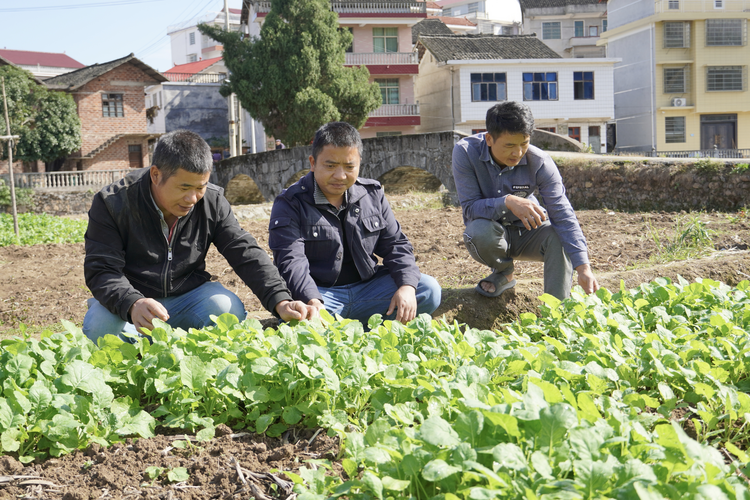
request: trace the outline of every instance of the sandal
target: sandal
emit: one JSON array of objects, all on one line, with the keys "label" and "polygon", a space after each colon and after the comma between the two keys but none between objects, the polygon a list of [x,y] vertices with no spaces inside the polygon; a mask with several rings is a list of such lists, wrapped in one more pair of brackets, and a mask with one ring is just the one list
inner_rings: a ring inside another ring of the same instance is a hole
[{"label": "sandal", "polygon": [[[476,285],[475,290],[478,293],[487,297],[498,297],[505,291],[516,286],[516,280],[508,281],[505,275],[495,271],[491,274],[482,280]],[[495,290],[492,292],[485,291],[481,286],[481,282],[490,282],[495,286]]]}]

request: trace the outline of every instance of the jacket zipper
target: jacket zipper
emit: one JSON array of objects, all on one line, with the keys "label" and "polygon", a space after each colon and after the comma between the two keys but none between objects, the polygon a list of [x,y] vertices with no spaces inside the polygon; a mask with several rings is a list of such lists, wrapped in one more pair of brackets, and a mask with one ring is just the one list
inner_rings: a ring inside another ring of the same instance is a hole
[{"label": "jacket zipper", "polygon": [[174,229],[171,240],[167,238],[165,238],[167,245],[167,260],[165,264],[163,273],[164,277],[163,282],[164,292],[164,296],[167,297],[169,292],[169,271],[171,262],[173,259],[173,249],[172,244],[176,237],[178,231],[180,227],[180,222],[179,218]]}]

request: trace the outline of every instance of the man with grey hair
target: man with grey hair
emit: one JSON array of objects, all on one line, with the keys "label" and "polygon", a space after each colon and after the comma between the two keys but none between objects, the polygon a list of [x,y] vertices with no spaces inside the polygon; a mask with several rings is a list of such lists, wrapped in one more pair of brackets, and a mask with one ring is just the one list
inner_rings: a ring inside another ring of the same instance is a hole
[{"label": "man with grey hair", "polygon": [[140,332],[142,328],[153,329],[153,319],[158,318],[177,328],[202,328],[212,323],[210,316],[231,313],[243,320],[246,314],[242,300],[210,277],[205,268],[205,257],[212,242],[239,276],[259,298],[264,307],[283,320],[310,319],[316,310],[300,301],[292,301],[290,292],[268,256],[252,236],[240,227],[221,188],[209,183],[213,157],[208,144],[197,134],[182,129],[163,135],[155,149],[152,166],[132,172],[121,180],[102,189],[94,198],[89,214],[89,222],[85,237],[86,255],[84,265],[85,281],[93,295],[83,323],[83,332],[94,341],[106,334],[120,334],[129,322]]}]

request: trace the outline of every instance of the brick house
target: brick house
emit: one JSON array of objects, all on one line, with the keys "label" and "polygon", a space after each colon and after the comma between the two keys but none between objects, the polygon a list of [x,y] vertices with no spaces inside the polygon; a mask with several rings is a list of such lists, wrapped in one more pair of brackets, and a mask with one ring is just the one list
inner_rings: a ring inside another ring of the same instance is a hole
[{"label": "brick house", "polygon": [[82,149],[48,166],[47,170],[112,170],[143,167],[149,164],[149,142],[154,140],[159,134],[150,134],[147,129],[145,87],[167,81],[166,77],[131,55],[105,63],[92,65],[44,81],[48,88],[67,92],[72,95],[77,105],[82,128]]}]

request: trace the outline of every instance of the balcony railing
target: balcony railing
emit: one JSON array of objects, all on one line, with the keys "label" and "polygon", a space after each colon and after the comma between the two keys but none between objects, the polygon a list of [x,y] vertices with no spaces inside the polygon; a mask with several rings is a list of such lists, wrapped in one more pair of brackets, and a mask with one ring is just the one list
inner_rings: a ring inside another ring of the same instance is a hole
[{"label": "balcony railing", "polygon": [[600,38],[597,34],[596,36],[590,36],[572,37],[570,40],[570,47],[581,46],[595,46]]},{"label": "balcony railing", "polygon": [[[55,172],[27,173],[14,173],[14,183],[17,188],[29,188],[37,190],[58,191],[73,191],[98,190],[122,178],[128,173],[134,171],[131,169],[122,169],[118,170],[65,171]],[[5,174],[0,176],[7,184],[9,181],[9,175]]]},{"label": "balcony railing", "polygon": [[[408,1],[375,0],[363,1],[349,0],[331,0],[331,10],[340,14],[426,14],[426,2]],[[251,1],[256,13],[263,14],[270,12],[271,6],[271,1]]]},{"label": "balcony railing", "polygon": [[369,117],[385,117],[408,116],[419,116],[419,104],[384,104],[375,110],[369,113]]},{"label": "balcony railing", "polygon": [[418,64],[417,55],[415,52],[389,52],[384,53],[346,53],[345,62],[346,65],[411,65]]},{"label": "balcony railing", "polygon": [[164,73],[164,76],[168,78],[172,82],[202,83],[220,83],[228,77],[225,73]]},{"label": "balcony railing", "polygon": [[[714,0],[657,0],[655,4],[655,10],[656,14],[663,13],[690,12],[712,12],[716,13],[729,12],[746,12],[750,11],[750,0]],[[717,3],[722,6],[717,8]]]},{"label": "balcony railing", "polygon": [[676,158],[725,158],[729,159],[736,158],[750,158],[750,149],[717,149],[695,150],[671,151],[649,151],[645,152],[625,151],[620,151],[619,154],[638,155],[649,157]]}]

